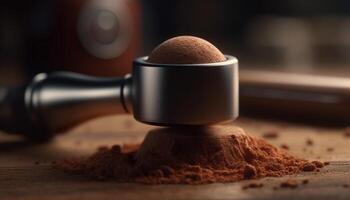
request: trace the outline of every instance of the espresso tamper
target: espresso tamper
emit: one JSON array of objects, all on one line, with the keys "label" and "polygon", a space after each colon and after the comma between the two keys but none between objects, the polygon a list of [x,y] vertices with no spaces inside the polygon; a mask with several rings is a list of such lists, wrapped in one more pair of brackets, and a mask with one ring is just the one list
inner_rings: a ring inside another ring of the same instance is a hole
[{"label": "espresso tamper", "polygon": [[15,89],[0,89],[0,128],[6,132],[22,134],[31,138],[46,138],[70,128],[87,120],[101,116],[122,113],[131,113],[136,120],[147,124],[163,126],[202,126],[234,120],[238,115],[238,60],[234,57],[225,54],[226,59],[222,62],[198,64],[161,64],[148,62],[147,57],[139,57],[134,61],[132,75],[118,78],[100,78],[68,72],[57,72],[49,74],[39,74],[26,86]]}]

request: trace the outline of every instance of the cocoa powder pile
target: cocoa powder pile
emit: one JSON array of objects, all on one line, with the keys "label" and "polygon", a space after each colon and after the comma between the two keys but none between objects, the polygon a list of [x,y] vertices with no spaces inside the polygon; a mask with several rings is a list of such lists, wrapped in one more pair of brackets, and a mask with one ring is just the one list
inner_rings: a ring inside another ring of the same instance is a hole
[{"label": "cocoa powder pile", "polygon": [[223,183],[237,181],[245,179],[253,179],[267,177],[279,177],[298,173],[302,171],[315,171],[324,166],[323,163],[316,161],[312,162],[289,155],[286,151],[276,148],[265,141],[247,134],[241,128],[230,126],[213,126],[215,127],[195,128],[168,128],[158,129],[150,131],[141,145],[130,145],[106,147],[101,148],[95,153],[89,157],[65,159],[55,163],[56,168],[69,173],[85,175],[100,180],[113,180],[117,182],[132,182],[148,184],[201,184],[219,182]]}]

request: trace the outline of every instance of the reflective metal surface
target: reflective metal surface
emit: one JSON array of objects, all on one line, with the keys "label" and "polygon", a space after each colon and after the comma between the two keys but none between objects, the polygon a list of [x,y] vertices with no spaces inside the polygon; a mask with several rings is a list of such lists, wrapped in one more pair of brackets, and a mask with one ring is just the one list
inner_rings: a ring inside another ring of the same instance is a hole
[{"label": "reflective metal surface", "polygon": [[128,98],[129,93],[123,95],[123,91],[125,80],[124,78],[99,78],[88,76],[67,72],[57,72],[49,75],[43,74],[37,75],[31,84],[26,88],[25,101],[29,113],[31,113],[33,120],[40,121],[43,125],[47,126],[47,129],[54,132],[66,129],[92,118],[100,116],[126,112],[124,108],[124,98]]},{"label": "reflective metal surface", "polygon": [[233,120],[238,116],[238,105],[239,101],[238,96],[238,60],[231,56],[226,56],[227,60],[225,62],[205,64],[155,64],[146,62],[146,57],[139,58],[134,62],[133,75],[133,87],[134,91],[133,94],[134,116],[136,120],[149,124],[166,126],[183,125],[206,125]]}]

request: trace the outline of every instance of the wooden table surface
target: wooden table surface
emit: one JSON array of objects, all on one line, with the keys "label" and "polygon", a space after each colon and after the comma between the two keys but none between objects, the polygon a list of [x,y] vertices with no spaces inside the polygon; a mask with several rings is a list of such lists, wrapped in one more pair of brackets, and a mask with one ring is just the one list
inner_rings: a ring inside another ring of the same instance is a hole
[{"label": "wooden table surface", "polygon": [[[68,175],[51,168],[51,162],[62,158],[89,154],[95,151],[98,146],[127,143],[137,143],[142,141],[148,130],[155,128],[135,122],[130,116],[113,116],[88,122],[70,131],[55,138],[52,142],[38,145],[29,143],[18,137],[0,133],[0,199],[10,200],[15,199],[66,199],[145,199],[258,199],[348,199],[350,195],[350,187],[343,187],[344,184],[350,184],[350,137],[344,137],[343,128],[325,128],[273,121],[252,119],[242,117],[232,125],[241,127],[255,135],[261,136],[264,132],[274,130],[280,133],[278,138],[268,140],[277,147],[284,143],[288,145],[292,154],[309,159],[315,159],[327,161],[331,161],[331,164],[322,169],[320,173],[310,172],[288,177],[278,178],[269,178],[225,184],[213,184],[193,186],[183,185],[159,185],[155,186],[136,184],[119,184],[112,182],[100,182],[85,177]],[[288,188],[273,190],[273,187],[290,178],[300,180],[309,179],[309,184],[301,185],[295,189]],[[242,190],[242,186],[251,182],[263,183],[264,187],[257,189]],[[315,144],[311,146],[306,145],[306,139],[311,139]],[[335,148],[332,152],[327,148]]]}]

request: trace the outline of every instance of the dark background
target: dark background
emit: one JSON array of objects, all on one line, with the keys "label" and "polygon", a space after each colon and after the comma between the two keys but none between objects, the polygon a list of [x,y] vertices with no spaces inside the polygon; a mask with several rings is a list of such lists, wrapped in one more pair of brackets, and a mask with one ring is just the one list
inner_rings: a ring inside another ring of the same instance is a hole
[{"label": "dark background", "polygon": [[[350,62],[350,1],[344,0],[290,0],[280,1],[268,0],[264,1],[252,0],[218,0],[148,0],[141,1],[131,0],[140,4],[142,12],[142,38],[138,55],[146,55],[159,43],[171,37],[179,35],[193,35],[205,38],[214,44],[225,53],[234,55],[239,58],[241,68],[262,68],[268,70],[298,71],[308,73],[316,73],[347,76]],[[2,0],[0,4],[0,83],[16,84],[26,81],[36,73],[51,70],[48,53],[50,48],[50,38],[55,26],[55,11],[58,0]]]}]

